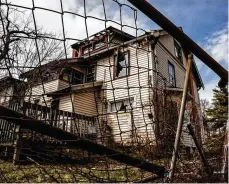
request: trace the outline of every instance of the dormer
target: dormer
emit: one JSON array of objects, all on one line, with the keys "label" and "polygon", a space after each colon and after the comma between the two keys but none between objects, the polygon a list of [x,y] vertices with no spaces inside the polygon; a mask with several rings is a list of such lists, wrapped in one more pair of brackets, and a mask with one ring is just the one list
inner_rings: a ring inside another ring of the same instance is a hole
[{"label": "dormer", "polygon": [[73,58],[78,57],[87,56],[90,54],[94,54],[98,52],[106,49],[112,46],[115,46],[121,43],[134,39],[134,36],[119,30],[111,26],[91,36],[87,39],[85,39],[72,45],[72,56]]}]

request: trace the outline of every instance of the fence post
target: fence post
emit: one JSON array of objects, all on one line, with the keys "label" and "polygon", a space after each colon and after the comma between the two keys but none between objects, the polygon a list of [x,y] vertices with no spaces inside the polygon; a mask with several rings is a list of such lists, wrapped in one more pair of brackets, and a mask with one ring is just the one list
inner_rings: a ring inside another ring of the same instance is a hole
[{"label": "fence post", "polygon": [[174,172],[176,164],[176,162],[178,151],[180,140],[180,138],[182,130],[184,115],[185,108],[187,96],[188,88],[189,81],[191,68],[193,57],[193,55],[191,54],[189,54],[188,57],[186,71],[185,81],[184,86],[182,97],[182,99],[180,111],[177,128],[175,140],[173,153],[171,162],[170,167],[169,178],[171,181],[173,180]]},{"label": "fence post", "polygon": [[13,165],[16,165],[19,160],[20,152],[20,145],[21,147],[20,142],[20,125],[17,125],[15,131],[15,135],[14,148],[13,161]]}]

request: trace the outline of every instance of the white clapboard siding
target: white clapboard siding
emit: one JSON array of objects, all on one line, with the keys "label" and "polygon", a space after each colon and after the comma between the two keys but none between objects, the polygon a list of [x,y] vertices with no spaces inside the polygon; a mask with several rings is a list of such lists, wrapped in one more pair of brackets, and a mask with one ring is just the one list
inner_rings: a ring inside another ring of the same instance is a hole
[{"label": "white clapboard siding", "polygon": [[59,109],[64,111],[73,112],[73,96],[67,95],[68,96],[63,96],[59,98]]},{"label": "white clapboard siding", "polygon": [[28,90],[26,94],[25,101],[29,101],[29,99],[32,103],[35,100],[39,100],[39,104],[44,105],[45,105],[45,101],[48,106],[52,103],[51,102],[52,98],[45,95],[44,94],[44,99],[42,96],[43,94],[56,91],[57,89],[58,91],[58,81],[60,80],[53,80],[53,81],[45,83],[43,84],[45,85],[38,85],[33,87],[29,90]]},{"label": "white clapboard siding", "polygon": [[[131,98],[134,98],[136,105],[132,113],[132,119],[128,116],[129,112],[119,117],[120,113],[117,114],[113,113],[108,116],[108,122],[111,126],[115,137],[115,141],[121,141],[120,132],[127,132],[122,134],[123,142],[128,142],[132,131],[130,126],[132,122],[136,128],[139,136],[144,138],[155,139],[154,134],[154,127],[151,119],[149,119],[149,114],[153,114],[152,98],[152,89],[150,89],[152,83],[156,87],[154,72],[150,69],[154,69],[155,64],[151,52],[147,52],[149,46],[145,45],[141,47],[146,50],[137,49],[131,46],[127,48],[130,54],[130,76],[116,79],[114,77],[114,54],[112,54],[108,57],[102,58],[97,61],[96,81],[103,80],[105,81],[104,87],[107,101],[108,101],[108,113],[109,111],[109,104],[115,101]],[[168,35],[159,40],[167,47],[168,51],[159,43],[157,44],[155,49],[156,59],[158,63],[158,73],[167,80],[163,82],[163,78],[159,78],[161,86],[158,86],[164,88],[164,85],[169,86],[169,69],[168,60],[175,66],[175,72],[176,88],[183,88],[185,76],[185,69],[186,61],[183,53],[183,65],[175,58],[174,41],[172,37]],[[192,142],[189,135],[183,132],[184,143],[189,146],[192,146]]]},{"label": "white clapboard siding", "polygon": [[99,105],[98,107],[98,103],[102,103],[95,97],[99,95],[96,92],[94,96],[94,92],[81,92],[83,93],[74,94],[74,99],[73,103],[74,107],[74,112],[80,114],[90,116],[96,116],[98,114],[97,112]]},{"label": "white clapboard siding", "polygon": [[111,125],[113,132],[113,134],[115,142],[124,143],[132,142],[131,141],[131,134],[132,128],[131,121],[131,117],[130,113],[116,113],[118,114],[111,115],[109,116],[109,120],[114,123],[111,124]]},{"label": "white clapboard siding", "polygon": [[66,82],[62,80],[59,80],[58,87],[58,89],[61,89],[69,87],[69,83]]}]

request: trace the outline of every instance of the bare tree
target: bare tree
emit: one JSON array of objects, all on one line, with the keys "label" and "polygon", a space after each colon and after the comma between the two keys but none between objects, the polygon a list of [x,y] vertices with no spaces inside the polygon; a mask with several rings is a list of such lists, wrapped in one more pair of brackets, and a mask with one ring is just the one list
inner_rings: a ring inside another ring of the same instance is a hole
[{"label": "bare tree", "polygon": [[210,107],[210,103],[209,100],[205,99],[201,99],[200,102],[201,109],[202,113],[203,121],[204,128],[206,131],[207,135],[209,135],[209,130],[210,132],[209,127],[207,121],[207,117],[206,110]]},{"label": "bare tree", "polygon": [[21,74],[44,63],[48,60],[55,60],[59,59],[64,56],[64,51],[63,46],[61,42],[56,35],[50,32],[43,31],[41,28],[37,27],[33,18],[32,13],[28,14],[26,11],[22,11],[17,8],[12,8],[9,4],[5,4],[1,2],[0,11],[0,33],[1,37],[0,42],[0,68],[1,70],[0,77],[7,76],[12,76],[17,78]]}]

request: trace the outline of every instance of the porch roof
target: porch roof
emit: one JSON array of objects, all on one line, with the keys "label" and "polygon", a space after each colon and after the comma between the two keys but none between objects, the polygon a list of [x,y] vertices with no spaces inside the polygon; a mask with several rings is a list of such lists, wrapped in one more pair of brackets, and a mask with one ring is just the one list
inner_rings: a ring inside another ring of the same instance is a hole
[{"label": "porch roof", "polygon": [[86,83],[82,84],[72,85],[68,87],[61,89],[58,90],[53,92],[47,93],[45,94],[48,96],[56,97],[57,96],[64,96],[72,94],[80,93],[91,92],[100,90],[101,86],[102,88],[103,82],[104,81],[98,81],[94,82]]}]

